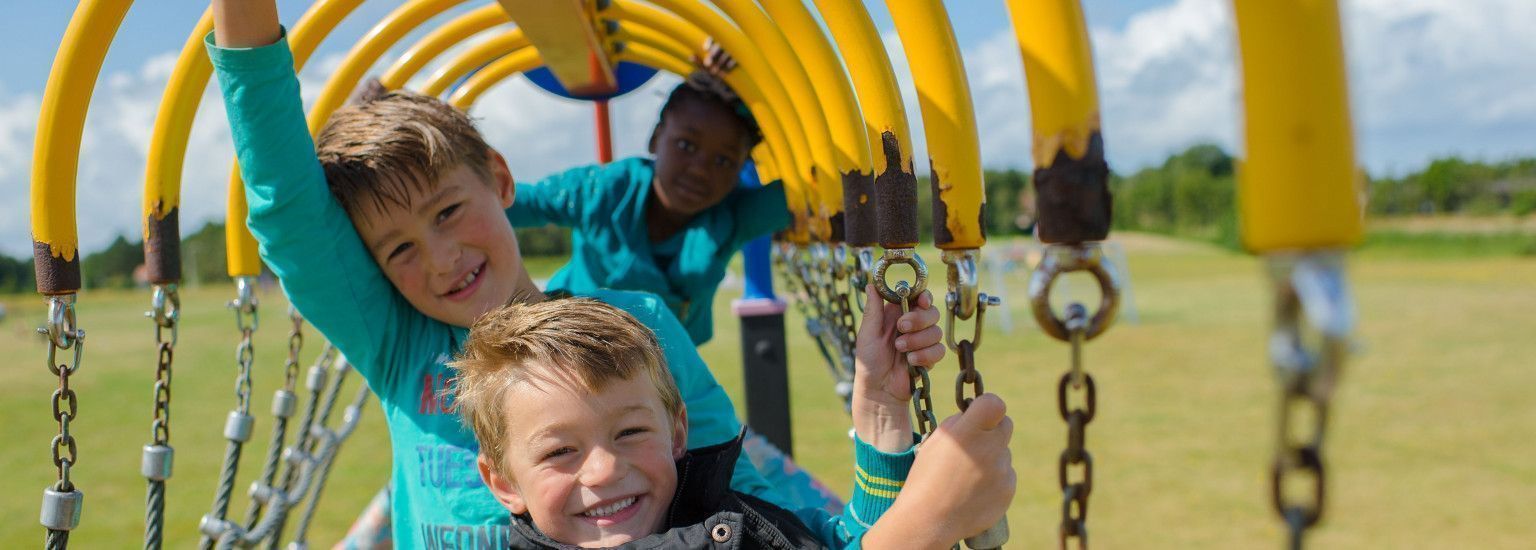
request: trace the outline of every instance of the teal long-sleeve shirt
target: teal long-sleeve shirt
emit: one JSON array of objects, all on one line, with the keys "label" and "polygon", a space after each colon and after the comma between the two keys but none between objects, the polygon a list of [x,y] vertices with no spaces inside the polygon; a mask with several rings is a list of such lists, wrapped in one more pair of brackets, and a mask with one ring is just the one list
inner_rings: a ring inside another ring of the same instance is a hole
[{"label": "teal long-sleeve shirt", "polygon": [[[221,86],[249,205],[248,225],[258,241],[263,258],[282,281],[290,300],[320,332],[337,345],[380,398],[391,433],[394,542],[402,548],[500,547],[508,525],[506,512],[480,482],[475,462],[479,444],[440,396],[453,375],[446,364],[460,349],[468,330],[436,321],[417,311],[394,289],[366,249],[346,213],[330,193],[307,128],[287,38],[265,47],[230,49],[214,46],[211,33],[205,40]],[[707,369],[686,332],[660,299],[645,293],[600,290],[575,294],[590,296],[626,310],[655,332],[690,414],[689,446],[697,447],[721,443],[737,435],[741,427],[729,398]],[[803,510],[798,513],[833,545],[856,544],[864,524]],[[732,488],[781,504],[786,500],[743,457],[737,464]],[[882,512],[888,503],[879,498],[873,512]]]},{"label": "teal long-sleeve shirt", "polygon": [[652,160],[635,157],[601,165],[578,167],[531,184],[517,184],[515,202],[506,212],[516,228],[552,224],[572,228],[572,253],[569,262],[550,279],[549,287],[584,291],[602,288],[648,291],[661,297],[680,320],[696,345],[706,343],[713,334],[713,298],[732,258],[748,241],[784,228],[790,221],[783,184],[777,181],[755,188],[741,188],[734,190],[718,204],[698,214],[675,235],[659,242],[651,242],[645,219],[655,172]]}]

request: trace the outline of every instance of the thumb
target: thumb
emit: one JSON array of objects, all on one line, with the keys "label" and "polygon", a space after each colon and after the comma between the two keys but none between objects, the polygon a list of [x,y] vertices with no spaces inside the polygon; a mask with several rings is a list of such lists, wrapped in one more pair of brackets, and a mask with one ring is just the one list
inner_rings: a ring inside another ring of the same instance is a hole
[{"label": "thumb", "polygon": [[1006,417],[1006,405],[1003,400],[993,393],[987,393],[976,398],[964,412],[960,413],[960,417],[957,427],[975,431],[989,431],[995,429]]}]

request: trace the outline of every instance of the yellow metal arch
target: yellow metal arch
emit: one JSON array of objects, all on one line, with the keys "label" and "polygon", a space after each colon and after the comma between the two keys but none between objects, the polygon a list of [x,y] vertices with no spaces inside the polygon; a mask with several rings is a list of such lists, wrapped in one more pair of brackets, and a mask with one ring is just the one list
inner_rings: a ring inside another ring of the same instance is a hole
[{"label": "yellow metal arch", "polygon": [[[842,210],[841,174],[853,171],[851,164],[846,171],[838,163],[828,118],[800,58],[791,47],[778,26],[774,24],[756,3],[749,0],[713,0],[714,5],[726,13],[730,21],[720,17],[698,0],[651,0],[656,4],[686,18],[714,15],[722,29],[715,29],[708,25],[694,21],[718,39],[732,55],[739,58],[739,50],[745,47],[753,48],[771,63],[777,77],[782,80],[792,107],[786,118],[797,118],[804,129],[814,169],[807,180],[814,182],[814,194],[817,201],[811,228],[812,236],[823,241],[830,240],[834,233],[831,228],[831,217]],[[731,21],[739,27],[737,31],[751,42],[732,47],[721,34],[736,30]]]},{"label": "yellow metal arch", "polygon": [[450,104],[462,110],[467,110],[480,96],[484,92],[506,78],[539,67],[544,63],[535,46],[529,45],[506,54],[477,71],[462,84],[455,89],[448,100]]},{"label": "yellow metal arch", "polygon": [[[800,0],[762,0],[761,3],[774,20],[768,24],[777,24],[794,43],[800,52],[817,97],[826,116],[839,173],[836,189],[829,189],[831,204],[831,232],[834,243],[845,240],[845,204],[862,195],[867,202],[874,175],[870,145],[863,130],[864,122],[850,80],[828,38]],[[858,216],[866,216],[872,223],[874,212],[870,210],[859,210]],[[848,190],[854,191],[854,198],[847,195]]]},{"label": "yellow metal arch", "polygon": [[429,19],[463,2],[465,0],[412,0],[397,8],[377,23],[349,52],[343,62],[328,80],[308,114],[307,121],[311,134],[318,134],[332,113],[342,106],[368,70],[387,50],[407,34]]},{"label": "yellow metal arch", "polygon": [[434,96],[441,95],[448,87],[470,72],[493,61],[506,53],[520,49],[530,44],[521,28],[512,28],[471,46],[432,73],[421,89],[422,94]]},{"label": "yellow metal arch", "polygon": [[1087,152],[1090,137],[1100,129],[1099,102],[1091,49],[1081,6],[1078,0],[1009,0],[1009,9],[1025,66],[1034,135],[1032,154],[1036,166],[1049,166],[1061,149],[1073,158],[1082,158]]},{"label": "yellow metal arch", "polygon": [[421,70],[425,65],[452,46],[474,35],[510,21],[505,11],[495,4],[488,4],[456,18],[432,31],[408,49],[386,70],[380,80],[384,87],[392,90],[404,87],[407,81]]},{"label": "yellow metal arch", "polygon": [[887,4],[911,65],[922,112],[930,159],[932,186],[936,192],[933,198],[944,205],[934,211],[935,245],[944,250],[975,249],[986,243],[980,222],[984,199],[982,174],[974,114],[968,82],[946,10],[939,0],[887,0]]},{"label": "yellow metal arch", "polygon": [[144,238],[146,268],[151,282],[157,284],[175,283],[181,280],[179,220],[179,208],[181,176],[193,121],[212,70],[202,38],[212,31],[212,10],[205,10],[179,54],[158,109],[152,132],[146,165],[145,186],[143,196]]},{"label": "yellow metal arch", "polygon": [[1341,32],[1337,0],[1316,0],[1303,2],[1233,2],[1240,46],[1244,96],[1246,154],[1239,170],[1238,204],[1244,245],[1254,253],[1298,249],[1343,248],[1358,242],[1364,229],[1359,198],[1359,176],[1355,164]]},{"label": "yellow metal arch", "polygon": [[77,172],[81,139],[91,96],[105,55],[132,0],[85,0],[75,10],[56,55],[43,96],[36,134],[32,167],[31,207],[35,267],[39,292],[47,295],[72,294],[80,288],[80,276],[75,208]]},{"label": "yellow metal arch", "polygon": [[[898,194],[902,188],[915,190],[916,181],[912,164],[913,154],[908,121],[893,68],[879,33],[863,6],[854,0],[815,0],[816,5],[835,41],[852,81],[865,124],[875,178],[874,193]],[[881,231],[879,240],[886,248],[910,248],[917,244],[916,225],[912,224],[909,233]],[[851,200],[873,207],[874,197],[855,197]]]}]

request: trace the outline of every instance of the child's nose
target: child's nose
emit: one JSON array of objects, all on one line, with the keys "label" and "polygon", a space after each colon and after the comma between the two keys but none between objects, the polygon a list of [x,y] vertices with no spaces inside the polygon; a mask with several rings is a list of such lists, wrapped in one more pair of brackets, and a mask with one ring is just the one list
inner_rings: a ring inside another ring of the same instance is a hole
[{"label": "child's nose", "polygon": [[438,242],[430,244],[431,248],[429,255],[431,268],[435,274],[448,275],[456,275],[455,270],[460,254],[460,247],[448,243]]},{"label": "child's nose", "polygon": [[621,478],[624,472],[625,466],[622,460],[609,449],[599,448],[589,452],[581,470],[580,479],[584,486],[600,486],[614,482]]}]

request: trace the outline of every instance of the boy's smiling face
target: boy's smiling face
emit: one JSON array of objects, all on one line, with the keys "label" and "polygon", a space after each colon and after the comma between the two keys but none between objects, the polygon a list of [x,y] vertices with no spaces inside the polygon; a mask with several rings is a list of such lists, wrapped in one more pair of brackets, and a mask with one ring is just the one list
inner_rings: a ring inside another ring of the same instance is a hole
[{"label": "boy's smiling face", "polygon": [[675,462],[686,450],[686,414],[669,415],[653,382],[644,375],[608,382],[602,389],[591,391],[570,380],[539,379],[515,382],[503,395],[507,431],[500,472],[489,461],[498,458],[479,455],[480,474],[493,493],[513,514],[528,514],[539,529],[556,541],[587,547],[615,546],[653,534],[661,529],[678,481]]},{"label": "boy's smiling face", "polygon": [[517,293],[536,289],[523,268],[514,232],[504,213],[514,199],[514,183],[503,159],[493,152],[489,161],[490,181],[472,167],[460,166],[450,170],[425,192],[412,192],[409,208],[393,205],[364,214],[354,223],[367,248],[388,279],[413,307],[432,318],[456,326],[469,326],[481,315],[512,300]]}]

